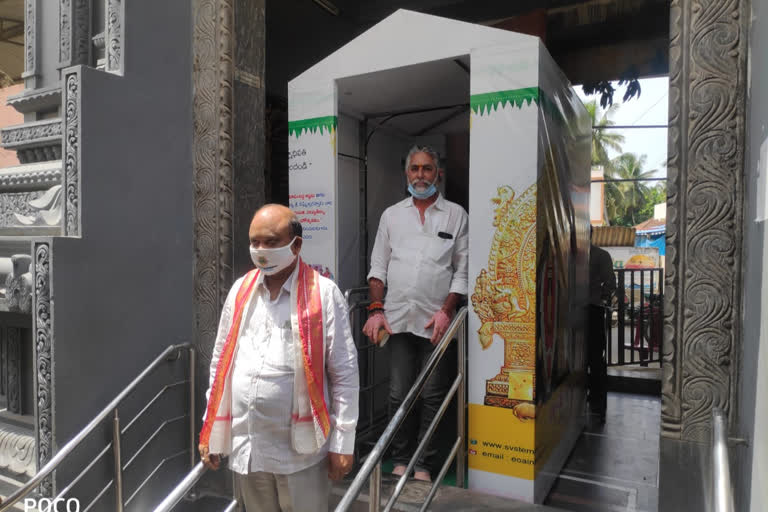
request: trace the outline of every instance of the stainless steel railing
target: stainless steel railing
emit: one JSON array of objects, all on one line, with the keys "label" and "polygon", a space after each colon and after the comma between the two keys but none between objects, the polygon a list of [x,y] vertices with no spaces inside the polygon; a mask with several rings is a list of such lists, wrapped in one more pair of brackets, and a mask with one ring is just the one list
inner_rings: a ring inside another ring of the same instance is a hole
[{"label": "stainless steel railing", "polygon": [[466,452],[464,448],[466,440],[466,329],[467,307],[462,307],[455,316],[443,338],[438,344],[410,390],[358,472],[355,478],[336,508],[335,512],[346,512],[356,500],[367,479],[369,483],[369,512],[376,512],[380,511],[381,491],[381,465],[384,454],[395,434],[402,424],[455,336],[458,344],[458,374],[432,422],[408,464],[406,472],[400,477],[392,494],[386,504],[384,510],[391,511],[405,486],[409,473],[422,453],[454,396],[457,395],[457,438],[450,453],[434,481],[421,509],[426,510],[434,496],[440,483],[455,458],[456,462],[456,485],[463,488],[466,465]]},{"label": "stainless steel railing", "polygon": [[[33,492],[40,483],[52,474],[64,460],[71,453],[108,417],[112,416],[113,432],[112,441],[99,453],[73,481],[57,494],[56,498],[63,498],[111,448],[114,459],[114,477],[91,503],[91,505],[113,486],[115,491],[115,511],[122,512],[125,505],[131,501],[149,480],[145,480],[126,502],[123,497],[123,472],[138,456],[147,445],[149,441],[143,445],[127,464],[123,466],[121,448],[121,437],[149,408],[167,390],[180,385],[188,384],[190,397],[188,418],[190,422],[190,463],[194,465],[196,453],[194,430],[195,413],[194,407],[195,363],[195,351],[190,343],[170,346],[155,359],[92,420],[59,450],[57,454],[34,475],[29,481],[0,504],[0,512],[7,512],[18,502]],[[185,349],[189,353],[189,380],[166,385],[136,416],[127,426],[121,428],[119,406],[147,376],[169,358],[178,357]],[[187,454],[185,450],[164,460]],[[184,415],[163,423],[185,419]],[[149,439],[157,435],[161,427]]]},{"label": "stainless steel railing", "polygon": [[185,477],[159,505],[155,508],[153,512],[168,512],[174,508],[189,492],[197,482],[205,473],[207,469],[202,462],[198,462],[196,466]]},{"label": "stainless steel railing", "polygon": [[728,441],[725,414],[720,408],[713,408],[713,439],[712,448],[713,452],[712,467],[714,512],[734,512],[733,488],[731,483],[728,450]]},{"label": "stainless steel railing", "polygon": [[388,353],[381,350],[362,333],[363,324],[367,318],[367,307],[371,302],[369,298],[369,287],[348,288],[345,292],[345,299],[349,308],[349,321],[358,354],[358,359],[360,383],[360,409],[356,432],[355,449],[356,454],[363,450],[380,436],[388,420],[386,406],[382,407],[382,401],[375,398],[382,393],[381,388],[388,386]]}]

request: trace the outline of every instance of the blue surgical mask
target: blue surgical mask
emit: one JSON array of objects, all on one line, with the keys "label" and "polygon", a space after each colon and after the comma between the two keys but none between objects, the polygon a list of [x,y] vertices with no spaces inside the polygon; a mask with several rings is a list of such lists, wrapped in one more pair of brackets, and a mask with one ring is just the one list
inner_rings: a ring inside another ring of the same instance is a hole
[{"label": "blue surgical mask", "polygon": [[433,196],[437,191],[435,183],[438,179],[436,177],[435,182],[431,183],[428,188],[421,192],[417,191],[413,186],[410,182],[408,186],[408,191],[412,196],[413,198],[418,199],[426,199]]}]

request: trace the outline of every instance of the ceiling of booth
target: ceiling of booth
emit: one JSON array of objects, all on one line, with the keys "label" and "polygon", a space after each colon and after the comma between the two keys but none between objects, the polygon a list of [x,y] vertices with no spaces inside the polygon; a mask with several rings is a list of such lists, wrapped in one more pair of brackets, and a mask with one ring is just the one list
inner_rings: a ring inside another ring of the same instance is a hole
[{"label": "ceiling of booth", "polygon": [[655,76],[668,73],[669,0],[354,0],[328,0],[340,10],[338,16],[331,15],[311,0],[267,0],[267,43],[266,70],[267,92],[286,99],[288,82],[400,8],[542,36],[552,56],[573,83],[581,83],[585,80],[617,79],[632,68],[641,76]]},{"label": "ceiling of booth", "polygon": [[460,58],[435,61],[373,73],[344,78],[337,81],[339,110],[343,113],[366,118],[373,124],[384,123],[388,127],[401,133],[414,136],[431,134],[464,132],[468,130],[469,74],[469,55]]}]

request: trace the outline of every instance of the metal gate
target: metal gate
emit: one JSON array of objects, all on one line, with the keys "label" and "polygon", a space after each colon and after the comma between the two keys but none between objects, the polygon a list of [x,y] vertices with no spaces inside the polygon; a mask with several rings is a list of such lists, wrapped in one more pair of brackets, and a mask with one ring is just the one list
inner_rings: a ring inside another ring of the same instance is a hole
[{"label": "metal gate", "polygon": [[663,331],[663,301],[664,269],[659,268],[651,269],[615,269],[617,281],[616,301],[610,311],[610,318],[606,318],[606,359],[608,366],[637,365],[646,366],[650,363],[660,363],[661,358]]}]

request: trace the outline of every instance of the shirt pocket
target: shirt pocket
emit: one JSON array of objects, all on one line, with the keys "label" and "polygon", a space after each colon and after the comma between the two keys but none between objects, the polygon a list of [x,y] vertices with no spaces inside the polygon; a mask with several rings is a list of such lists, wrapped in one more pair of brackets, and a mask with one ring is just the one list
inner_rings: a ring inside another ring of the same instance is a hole
[{"label": "shirt pocket", "polygon": [[275,332],[272,333],[267,347],[265,356],[266,370],[271,373],[285,374],[294,372],[294,342],[291,327],[281,326],[274,325]]},{"label": "shirt pocket", "polygon": [[423,237],[425,238],[425,245],[424,250],[427,257],[434,263],[443,268],[451,266],[454,246],[454,239],[444,239],[436,236]]}]

